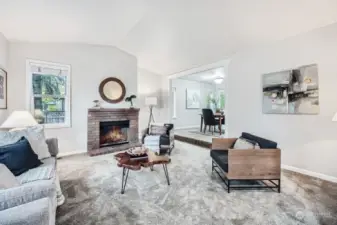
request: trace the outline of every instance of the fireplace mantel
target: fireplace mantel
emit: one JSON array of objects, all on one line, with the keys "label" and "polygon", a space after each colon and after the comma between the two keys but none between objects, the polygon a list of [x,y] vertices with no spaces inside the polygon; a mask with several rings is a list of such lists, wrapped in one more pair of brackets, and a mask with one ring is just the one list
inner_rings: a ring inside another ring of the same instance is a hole
[{"label": "fireplace mantel", "polygon": [[[140,145],[138,137],[138,130],[139,108],[89,108],[88,113],[87,148],[88,154],[91,156],[120,151],[125,150],[132,147]],[[130,143],[120,145],[105,147],[100,148],[99,140],[99,136],[100,122],[117,121],[129,120],[130,122],[128,136],[128,142]]]},{"label": "fireplace mantel", "polygon": [[88,112],[139,112],[140,109],[138,108],[90,108],[89,107]]}]

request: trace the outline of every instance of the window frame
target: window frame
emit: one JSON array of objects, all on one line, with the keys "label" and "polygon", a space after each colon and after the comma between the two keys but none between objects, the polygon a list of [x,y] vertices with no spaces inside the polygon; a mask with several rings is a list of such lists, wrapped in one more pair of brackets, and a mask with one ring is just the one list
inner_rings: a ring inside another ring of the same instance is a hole
[{"label": "window frame", "polygon": [[33,74],[37,74],[46,75],[42,72],[32,72],[32,66],[36,66],[45,68],[58,70],[67,71],[67,78],[66,89],[67,91],[65,97],[65,102],[64,106],[65,110],[65,122],[56,124],[43,124],[45,128],[70,128],[71,126],[71,70],[71,66],[66,64],[57,63],[30,59],[26,59],[26,90],[27,92],[26,107],[34,116],[34,100],[33,85],[32,81],[33,77]]},{"label": "window frame", "polygon": [[172,107],[173,105],[172,110],[172,115],[173,113],[172,118],[173,119],[177,119],[177,108],[176,104],[177,106],[176,99],[176,87],[172,87]]}]

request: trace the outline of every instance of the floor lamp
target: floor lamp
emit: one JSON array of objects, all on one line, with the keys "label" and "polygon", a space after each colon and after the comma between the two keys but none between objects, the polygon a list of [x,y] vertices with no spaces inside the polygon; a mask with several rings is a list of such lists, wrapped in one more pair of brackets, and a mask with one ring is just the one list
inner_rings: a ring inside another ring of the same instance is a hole
[{"label": "floor lamp", "polygon": [[146,97],[145,100],[145,105],[148,106],[149,106],[150,112],[148,124],[148,128],[150,128],[150,123],[153,122],[154,122],[153,109],[153,107],[157,105],[157,97]]}]

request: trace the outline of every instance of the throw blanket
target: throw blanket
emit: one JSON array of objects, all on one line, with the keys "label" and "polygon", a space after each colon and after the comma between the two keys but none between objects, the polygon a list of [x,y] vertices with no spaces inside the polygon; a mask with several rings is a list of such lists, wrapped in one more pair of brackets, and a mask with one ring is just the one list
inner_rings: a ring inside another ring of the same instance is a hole
[{"label": "throw blanket", "polygon": [[151,136],[146,136],[144,140],[144,146],[154,152],[158,154],[160,154],[160,144],[159,146],[160,140],[160,136],[153,136],[149,135]]}]

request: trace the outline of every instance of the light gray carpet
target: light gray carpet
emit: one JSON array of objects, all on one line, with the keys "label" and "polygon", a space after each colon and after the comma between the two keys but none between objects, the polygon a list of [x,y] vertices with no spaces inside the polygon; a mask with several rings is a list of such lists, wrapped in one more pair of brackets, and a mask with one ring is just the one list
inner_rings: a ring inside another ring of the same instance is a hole
[{"label": "light gray carpet", "polygon": [[171,186],[167,185],[162,167],[158,165],[152,173],[148,168],[137,172],[131,170],[125,194],[120,195],[122,169],[117,167],[112,154],[93,157],[81,155],[64,158],[60,160],[58,165],[61,184],[66,200],[65,204],[58,208],[57,215],[57,224],[61,225],[92,225],[96,224],[105,225],[120,224],[124,225],[133,224],[156,224],[167,225],[210,224],[261,225],[266,224],[270,225],[277,224],[283,225],[292,224],[323,224],[330,225],[337,224],[337,185],[315,180],[285,172],[282,177],[282,194],[270,191],[234,190],[228,195],[222,182],[215,173],[211,174],[211,161],[208,150],[176,141],[176,147],[172,153],[172,162],[168,167],[171,180]]}]

